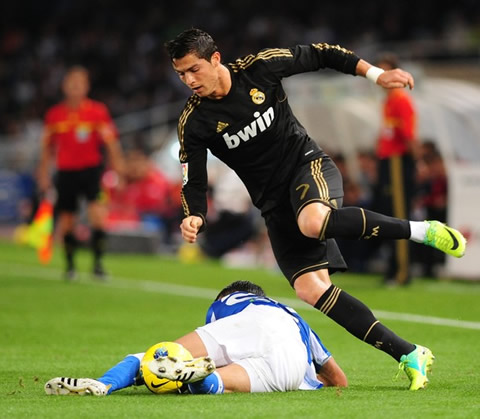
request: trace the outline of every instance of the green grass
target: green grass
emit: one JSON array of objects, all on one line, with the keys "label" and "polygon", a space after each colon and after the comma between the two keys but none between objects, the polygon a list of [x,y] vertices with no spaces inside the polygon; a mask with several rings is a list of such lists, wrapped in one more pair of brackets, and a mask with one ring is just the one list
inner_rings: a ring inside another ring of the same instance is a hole
[{"label": "green grass", "polygon": [[[220,288],[234,280],[245,278],[261,284],[269,295],[282,299],[296,298],[286,280],[276,271],[226,269],[214,263],[183,265],[171,258],[129,255],[108,255],[106,264],[113,277],[108,284],[95,283],[88,275],[90,260],[88,253],[80,253],[79,262],[84,273],[76,283],[66,283],[60,280],[62,263],[58,250],[50,266],[39,266],[32,250],[0,241],[0,417],[12,418],[39,417],[158,417],[275,418],[282,417],[369,418],[382,416],[391,418],[480,417],[480,363],[477,351],[480,343],[480,330],[385,319],[384,323],[406,339],[431,347],[437,359],[428,389],[409,393],[404,375],[393,381],[398,365],[389,357],[352,337],[340,327],[317,311],[306,308],[297,309],[317,332],[348,376],[350,387],[340,390],[328,388],[318,391],[269,394],[230,394],[221,396],[153,395],[144,387],[125,389],[105,398],[79,397],[46,397],[43,388],[45,381],[56,376],[97,377],[129,353],[141,352],[154,343],[164,340],[172,340],[202,324],[210,300]],[[474,322],[480,322],[480,283],[418,280],[409,288],[383,289],[377,276],[335,275],[335,283],[363,301],[373,309],[398,313],[408,313]],[[188,296],[181,296],[173,285],[187,286]]]}]

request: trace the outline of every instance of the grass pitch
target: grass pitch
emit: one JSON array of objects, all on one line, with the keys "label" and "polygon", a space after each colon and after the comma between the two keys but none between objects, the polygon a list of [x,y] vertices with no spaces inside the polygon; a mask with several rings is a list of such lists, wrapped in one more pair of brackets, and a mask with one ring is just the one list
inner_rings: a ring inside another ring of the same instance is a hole
[{"label": "grass pitch", "polygon": [[[226,269],[214,263],[183,265],[174,259],[146,256],[108,255],[106,265],[113,278],[107,283],[98,283],[89,278],[90,254],[79,253],[80,269],[84,271],[76,283],[67,283],[61,280],[62,263],[58,250],[50,266],[40,267],[33,250],[0,241],[0,418],[78,417],[261,418],[297,417],[354,418],[423,418],[438,417],[467,418],[480,417],[480,361],[478,355],[480,340],[480,283],[416,280],[409,288],[385,289],[376,276],[334,275],[335,283],[370,306],[384,323],[407,340],[429,346],[437,357],[427,390],[415,392],[406,391],[408,383],[403,373],[394,381],[397,365],[393,359],[354,338],[328,318],[298,301],[286,281],[278,272]],[[220,396],[154,395],[145,387],[131,387],[104,398],[45,396],[42,385],[54,376],[97,377],[129,353],[141,352],[156,342],[174,339],[202,324],[211,300],[224,285],[238,279],[248,279],[263,286],[269,295],[295,307],[317,332],[348,376],[350,386],[345,389],[326,388],[318,391],[268,394],[228,394]]]}]

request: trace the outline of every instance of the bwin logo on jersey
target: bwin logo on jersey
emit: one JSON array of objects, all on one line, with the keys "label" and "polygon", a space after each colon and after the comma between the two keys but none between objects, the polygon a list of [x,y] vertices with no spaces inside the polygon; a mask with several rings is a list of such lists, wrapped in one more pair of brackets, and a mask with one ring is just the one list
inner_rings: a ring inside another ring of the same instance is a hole
[{"label": "bwin logo on jersey", "polygon": [[254,137],[258,135],[258,133],[266,130],[272,123],[274,119],[274,111],[273,107],[269,107],[262,115],[257,111],[252,115],[256,118],[250,124],[246,126],[241,130],[236,133],[231,135],[227,133],[224,134],[223,137],[228,148],[231,149],[238,147],[240,144],[241,140],[245,142]]}]

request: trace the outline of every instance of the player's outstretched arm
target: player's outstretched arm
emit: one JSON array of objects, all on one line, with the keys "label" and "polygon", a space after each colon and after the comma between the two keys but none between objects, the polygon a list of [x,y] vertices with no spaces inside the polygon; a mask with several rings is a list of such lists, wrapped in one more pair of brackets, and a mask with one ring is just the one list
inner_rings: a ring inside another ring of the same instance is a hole
[{"label": "player's outstretched arm", "polygon": [[348,383],[347,378],[343,371],[336,362],[332,356],[322,367],[320,371],[317,375],[320,381],[326,386],[347,387]]},{"label": "player's outstretched arm", "polygon": [[357,64],[356,70],[356,74],[365,77],[379,85],[387,89],[408,87],[413,90],[414,86],[414,80],[411,74],[403,70],[398,68],[391,70],[387,70],[385,71],[377,67],[373,66],[364,60],[361,59]]}]

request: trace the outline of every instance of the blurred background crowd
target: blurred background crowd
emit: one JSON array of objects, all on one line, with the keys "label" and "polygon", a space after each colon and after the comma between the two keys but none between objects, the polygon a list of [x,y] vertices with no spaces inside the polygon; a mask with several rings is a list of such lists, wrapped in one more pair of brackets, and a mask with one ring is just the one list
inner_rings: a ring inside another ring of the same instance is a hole
[{"label": "blurred background crowd", "polygon": [[394,2],[367,1],[314,2],[302,0],[279,6],[279,2],[246,0],[241,2],[216,0],[162,1],[143,0],[134,4],[125,1],[99,0],[72,1],[56,0],[45,2],[27,0],[20,2],[1,2],[0,54],[2,58],[0,65],[0,134],[15,134],[33,119],[41,118],[47,108],[58,100],[60,79],[68,66],[80,63],[89,69],[93,83],[92,96],[107,104],[113,117],[185,98],[185,91],[172,71],[162,44],[188,26],[197,26],[213,34],[227,61],[268,46],[288,46],[300,43],[320,42],[339,43],[368,59],[380,48],[396,48],[403,57],[411,59],[436,60],[468,59],[478,61],[480,46],[480,4],[474,0],[462,0],[451,3],[439,3],[434,0]]},{"label": "blurred background crowd", "polygon": [[[173,2],[146,0],[134,3],[116,0],[78,1],[54,0],[43,2],[25,0],[21,2],[2,2],[0,7],[0,150],[4,150],[0,189],[10,197],[0,210],[3,223],[27,222],[35,207],[35,156],[21,159],[19,155],[33,152],[46,110],[61,99],[60,84],[66,69],[72,65],[80,64],[89,70],[91,78],[91,97],[106,104],[117,124],[127,163],[125,187],[118,191],[113,173],[106,171],[103,182],[107,200],[110,232],[136,232],[150,240],[153,234],[156,238],[153,248],[169,251],[178,249],[178,224],[181,217],[179,167],[167,158],[177,153],[171,140],[179,111],[189,93],[172,70],[162,44],[187,27],[199,27],[214,35],[225,61],[265,48],[315,42],[337,43],[352,50],[365,59],[372,60],[382,51],[394,51],[400,59],[434,69],[443,68],[447,76],[452,68],[468,69],[457,74],[478,83],[478,73],[469,70],[477,66],[480,58],[480,3],[475,0],[461,0],[451,3],[432,1],[381,2],[372,0],[358,2],[349,0],[312,2],[301,0],[280,6],[279,2],[246,0],[242,1],[199,0]],[[258,214],[252,207],[244,188],[219,166],[217,175],[211,176],[210,207],[211,228],[194,255],[191,250],[180,252],[187,260],[201,257],[224,258],[235,263],[274,265]],[[448,184],[443,156],[434,139],[420,138],[422,148],[416,162],[416,186],[410,215],[416,219],[431,218],[446,220]],[[356,151],[355,173],[349,172],[346,156],[332,150],[332,155],[344,175],[345,205],[371,206],[377,175],[377,160],[373,146]],[[382,260],[382,250],[340,242],[350,269],[360,272],[372,271]],[[438,256],[416,254],[422,275],[436,276],[435,266],[443,262]],[[129,115],[136,115],[138,120],[147,115],[147,122],[129,125]],[[27,151],[14,145],[32,137]],[[121,250],[120,241],[111,245]]]}]

